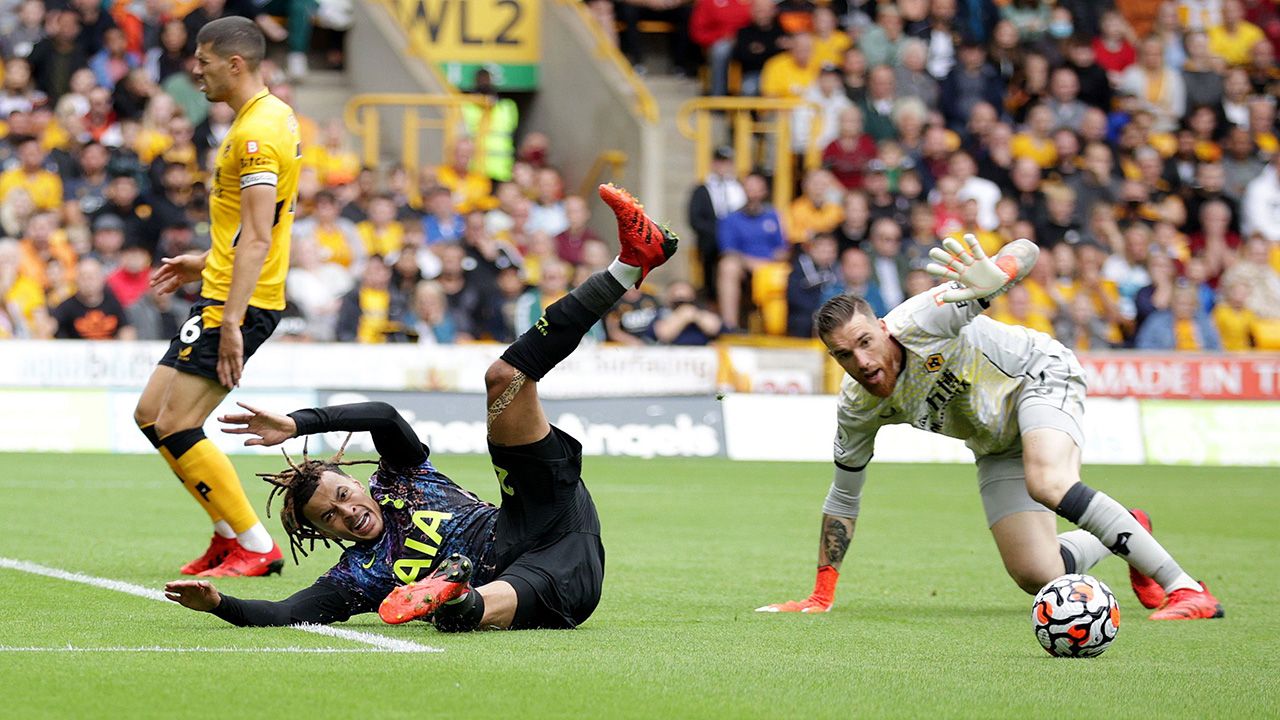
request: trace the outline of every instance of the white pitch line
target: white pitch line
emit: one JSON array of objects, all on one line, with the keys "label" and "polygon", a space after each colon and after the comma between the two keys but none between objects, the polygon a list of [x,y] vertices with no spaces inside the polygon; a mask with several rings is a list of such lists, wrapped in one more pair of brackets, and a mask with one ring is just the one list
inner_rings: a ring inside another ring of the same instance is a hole
[{"label": "white pitch line", "polygon": [[58,647],[38,647],[0,646],[0,653],[274,653],[297,654],[356,654],[418,652],[409,650],[396,650],[372,647],[368,648],[301,647],[295,646],[256,648],[237,648],[196,646],[185,647],[145,646],[132,647],[118,646],[78,647],[69,645]]},{"label": "white pitch line", "polygon": [[[161,591],[126,582],[66,571],[26,561],[0,557],[0,567],[116,591],[156,601],[169,602]],[[444,652],[444,649],[424,645],[407,640],[393,638],[373,633],[313,624],[294,624],[286,627],[314,634],[366,644],[387,652],[420,653]]]}]

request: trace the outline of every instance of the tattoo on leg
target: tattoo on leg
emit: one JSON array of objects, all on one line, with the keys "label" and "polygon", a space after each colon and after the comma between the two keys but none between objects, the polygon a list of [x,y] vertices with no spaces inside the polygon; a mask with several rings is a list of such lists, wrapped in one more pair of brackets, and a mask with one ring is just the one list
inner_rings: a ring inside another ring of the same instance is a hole
[{"label": "tattoo on leg", "polygon": [[835,567],[839,566],[845,556],[851,540],[849,530],[843,522],[835,518],[829,518],[823,533],[823,547],[826,563]]},{"label": "tattoo on leg", "polygon": [[515,370],[511,382],[503,392],[488,408],[486,429],[491,429],[493,423],[500,414],[509,406],[524,384],[527,378],[523,372]]}]

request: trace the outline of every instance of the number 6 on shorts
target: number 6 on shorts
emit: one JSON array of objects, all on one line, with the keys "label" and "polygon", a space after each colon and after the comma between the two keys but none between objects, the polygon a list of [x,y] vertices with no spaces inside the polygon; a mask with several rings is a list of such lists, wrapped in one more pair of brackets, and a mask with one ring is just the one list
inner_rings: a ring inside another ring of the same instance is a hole
[{"label": "number 6 on shorts", "polygon": [[201,322],[202,318],[200,314],[195,314],[186,321],[181,328],[179,335],[179,339],[185,344],[192,344],[200,337],[202,330]]}]

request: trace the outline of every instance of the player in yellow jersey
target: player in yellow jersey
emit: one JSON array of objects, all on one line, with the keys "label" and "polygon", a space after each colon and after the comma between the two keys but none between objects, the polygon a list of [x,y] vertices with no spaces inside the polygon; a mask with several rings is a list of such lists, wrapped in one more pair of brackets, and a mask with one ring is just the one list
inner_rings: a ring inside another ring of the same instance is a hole
[{"label": "player in yellow jersey", "polygon": [[198,278],[202,280],[201,297],[153,373],[135,408],[135,421],[214,523],[214,536],[205,554],[183,567],[182,573],[213,577],[269,574],[283,567],[282,555],[248,502],[231,460],[204,435],[203,424],[229,391],[239,384],[244,362],[273,333],[285,306],[284,283],[288,267],[290,239],[302,152],[297,122],[290,107],[267,91],[259,69],[265,50],[264,36],[251,20],[230,16],[206,24],[198,33],[195,77],[210,102],[226,102],[237,114],[217,153],[210,198],[212,246],[208,253],[164,259],[151,282],[163,294]]}]

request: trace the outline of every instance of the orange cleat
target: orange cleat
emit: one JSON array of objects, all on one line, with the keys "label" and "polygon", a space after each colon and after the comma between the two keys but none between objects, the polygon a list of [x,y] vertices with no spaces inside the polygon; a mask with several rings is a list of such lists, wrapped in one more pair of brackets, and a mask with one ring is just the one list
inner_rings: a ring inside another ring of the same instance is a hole
[{"label": "orange cleat", "polygon": [[1170,593],[1164,606],[1150,616],[1150,620],[1186,620],[1223,618],[1225,613],[1220,603],[1209,591],[1206,585],[1201,581],[1201,590],[1177,589]]},{"label": "orange cleat", "polygon": [[[1143,606],[1149,609],[1159,608],[1165,602],[1166,594],[1163,588],[1153,579],[1143,574],[1131,565],[1129,570],[1131,585],[1135,594]],[[1129,511],[1141,526],[1150,533],[1152,532],[1152,524],[1149,515],[1144,511],[1136,508]]]},{"label": "orange cleat", "polygon": [[282,572],[284,563],[282,552],[274,542],[272,549],[265,553],[254,553],[237,544],[220,565],[198,573],[198,577],[246,577],[263,576]]},{"label": "orange cleat", "polygon": [[644,212],[642,204],[626,190],[611,184],[601,184],[598,190],[601,198],[612,210],[617,218],[621,263],[641,268],[641,279],[636,284],[637,289],[650,271],[666,262],[677,251],[678,239],[670,230],[654,221]]},{"label": "orange cleat", "polygon": [[456,553],[448,558],[426,579],[395,588],[382,602],[378,611],[382,620],[389,624],[399,624],[430,616],[442,606],[462,596],[469,590],[473,567],[469,559]]},{"label": "orange cleat", "polygon": [[215,533],[206,551],[199,557],[185,564],[179,571],[184,575],[197,575],[221,564],[230,552],[239,546],[234,538],[225,538]]}]

